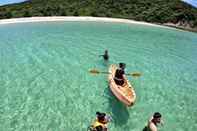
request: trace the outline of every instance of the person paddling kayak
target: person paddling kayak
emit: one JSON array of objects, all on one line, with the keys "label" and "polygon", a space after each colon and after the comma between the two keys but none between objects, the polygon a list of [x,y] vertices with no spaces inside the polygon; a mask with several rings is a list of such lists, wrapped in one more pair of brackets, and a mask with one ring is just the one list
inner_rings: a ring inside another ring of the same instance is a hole
[{"label": "person paddling kayak", "polygon": [[116,70],[114,80],[116,84],[122,86],[124,83],[125,76],[123,75],[125,75],[125,71],[126,65],[125,63],[119,63],[119,68]]}]

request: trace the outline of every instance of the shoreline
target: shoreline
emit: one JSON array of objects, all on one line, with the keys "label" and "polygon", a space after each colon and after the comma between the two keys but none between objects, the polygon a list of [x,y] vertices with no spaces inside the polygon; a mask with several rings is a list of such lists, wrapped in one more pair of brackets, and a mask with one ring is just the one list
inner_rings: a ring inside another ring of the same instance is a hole
[{"label": "shoreline", "polygon": [[40,22],[45,22],[62,21],[66,21],[70,22],[75,21],[81,21],[104,22],[122,23],[135,24],[151,26],[165,28],[179,30],[179,31],[181,30],[174,27],[171,26],[171,27],[164,25],[160,24],[162,25],[151,23],[145,22],[132,20],[126,19],[115,18],[99,17],[83,17],[67,16],[52,16],[50,17],[25,17],[19,18],[5,19],[1,19],[0,21],[0,25],[6,24],[23,23]]},{"label": "shoreline", "polygon": [[100,17],[82,16],[50,16],[46,17],[26,17],[16,18],[4,19],[0,19],[0,25],[6,24],[23,23],[40,22],[48,22],[63,21],[72,22],[77,21],[88,22],[105,22],[120,23],[135,24],[151,26],[163,28],[173,29],[174,30],[181,31],[185,31],[197,33],[197,28],[193,28],[195,29],[189,27],[181,26],[177,24],[169,23],[162,23],[164,24],[156,23],[150,23],[142,21],[138,21],[129,19],[115,18],[104,17]]},{"label": "shoreline", "polygon": [[188,25],[184,25],[186,26],[182,25],[182,26],[178,24],[169,23],[165,23],[161,25],[165,26],[178,29],[183,31],[187,31],[197,33],[197,28],[192,28]]}]

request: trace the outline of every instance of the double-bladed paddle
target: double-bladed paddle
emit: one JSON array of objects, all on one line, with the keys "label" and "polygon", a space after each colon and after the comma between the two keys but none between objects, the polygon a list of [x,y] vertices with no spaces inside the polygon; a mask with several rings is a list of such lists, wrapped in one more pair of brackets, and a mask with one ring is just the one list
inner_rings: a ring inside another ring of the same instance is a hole
[{"label": "double-bladed paddle", "polygon": [[[99,73],[104,74],[112,74],[109,72],[100,71],[97,69],[92,69],[88,71],[93,74],[101,74]],[[130,76],[137,77],[141,76],[141,73],[136,72],[134,73],[128,73],[124,75],[126,75]]]}]

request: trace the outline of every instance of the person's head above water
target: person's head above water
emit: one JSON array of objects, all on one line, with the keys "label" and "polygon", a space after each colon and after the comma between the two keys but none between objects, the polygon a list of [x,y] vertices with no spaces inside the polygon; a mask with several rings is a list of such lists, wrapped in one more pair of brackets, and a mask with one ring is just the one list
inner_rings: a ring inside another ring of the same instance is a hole
[{"label": "person's head above water", "polygon": [[98,120],[98,121],[102,122],[106,120],[105,119],[106,114],[104,113],[96,112],[96,113]]},{"label": "person's head above water", "polygon": [[161,122],[161,118],[162,116],[159,112],[155,112],[153,116],[153,120],[157,123],[160,123]]},{"label": "person's head above water", "polygon": [[161,118],[162,116],[159,112],[155,112],[153,116],[153,118]]}]

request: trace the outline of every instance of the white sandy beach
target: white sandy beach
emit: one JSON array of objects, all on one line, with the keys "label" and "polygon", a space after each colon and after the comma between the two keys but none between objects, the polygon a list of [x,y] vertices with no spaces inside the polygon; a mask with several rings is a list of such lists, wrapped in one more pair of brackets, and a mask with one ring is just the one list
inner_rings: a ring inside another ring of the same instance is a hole
[{"label": "white sandy beach", "polygon": [[66,16],[53,16],[51,17],[34,17],[20,18],[4,19],[0,20],[0,24],[6,24],[19,23],[36,22],[58,21],[92,21],[103,22],[107,22],[124,23],[137,24],[144,25],[160,27],[165,28],[169,28],[173,29],[170,27],[159,25],[153,24],[145,22],[141,22],[132,20],[124,19],[113,18],[99,17],[82,17]]}]

